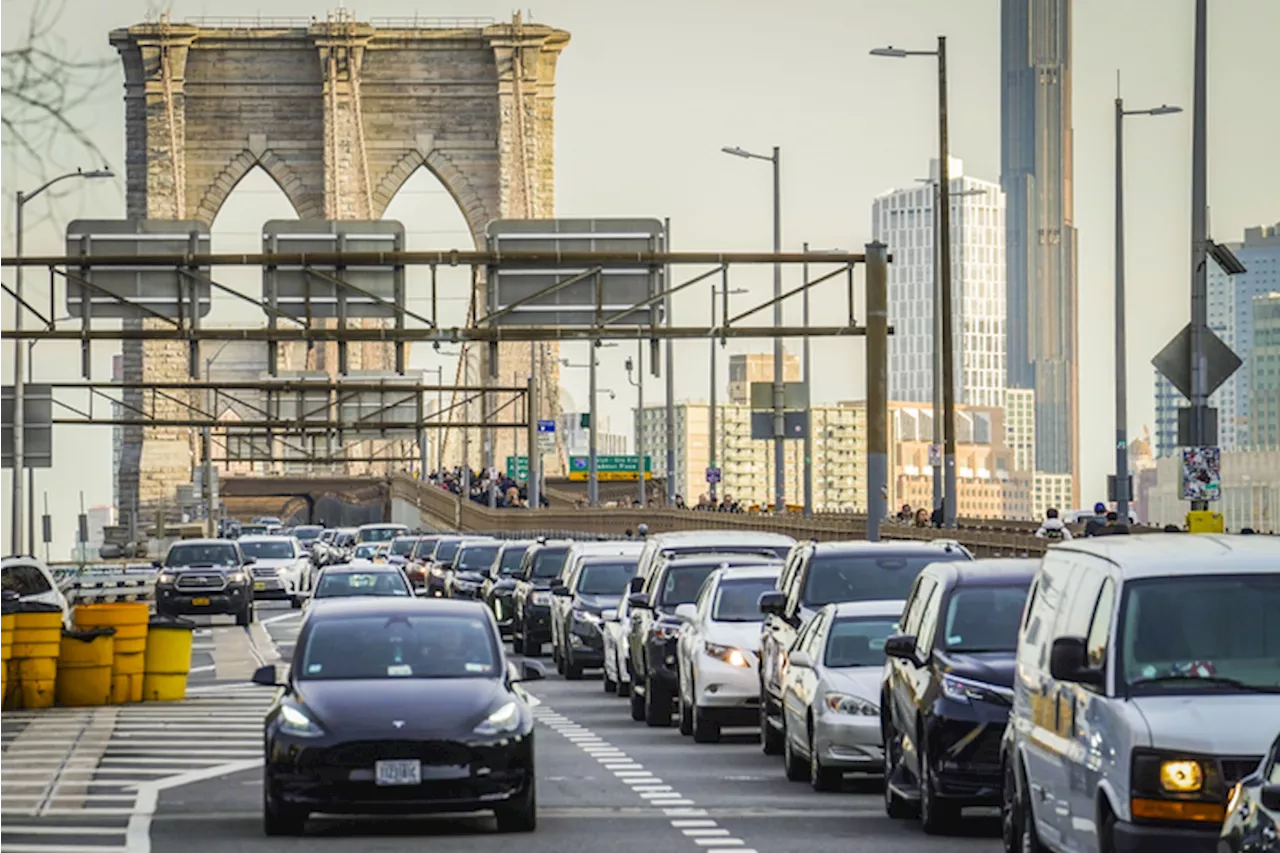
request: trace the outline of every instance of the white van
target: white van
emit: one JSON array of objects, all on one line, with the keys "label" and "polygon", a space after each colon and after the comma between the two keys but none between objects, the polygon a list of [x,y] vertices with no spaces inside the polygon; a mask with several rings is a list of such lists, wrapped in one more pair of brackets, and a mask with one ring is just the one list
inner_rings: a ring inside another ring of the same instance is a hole
[{"label": "white van", "polygon": [[1014,705],[1003,743],[1003,831],[1006,850],[1214,853],[1231,786],[1255,769],[1280,727],[1280,538],[1170,533],[1073,540],[1049,549],[1029,593],[1017,651]]}]

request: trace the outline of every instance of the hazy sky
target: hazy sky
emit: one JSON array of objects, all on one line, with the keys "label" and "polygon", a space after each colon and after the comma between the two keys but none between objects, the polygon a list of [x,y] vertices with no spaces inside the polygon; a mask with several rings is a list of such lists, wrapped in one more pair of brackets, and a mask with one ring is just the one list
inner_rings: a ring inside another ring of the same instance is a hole
[{"label": "hazy sky", "polygon": [[[860,249],[871,237],[870,212],[873,196],[924,176],[936,148],[934,64],[926,60],[892,61],[867,56],[876,45],[931,48],[940,33],[949,40],[952,152],[976,178],[1000,180],[999,0],[808,0],[787,4],[757,0],[660,0],[626,5],[605,0],[543,0],[525,18],[565,29],[573,35],[559,65],[556,94],[557,215],[671,217],[674,249],[765,249],[770,239],[769,166],[723,156],[720,146],[783,147],[783,243]],[[1193,0],[1075,0],[1073,61],[1075,210],[1080,256],[1081,428],[1085,503],[1101,498],[1113,458],[1112,307],[1113,111],[1118,70],[1129,107],[1178,104],[1189,110],[1179,116],[1130,121],[1126,133],[1130,428],[1134,434],[1153,419],[1151,356],[1188,320]],[[1280,98],[1275,87],[1275,36],[1280,30],[1280,1],[1221,0],[1210,5],[1210,195],[1212,234],[1219,241],[1238,240],[1244,227],[1280,220],[1280,174],[1274,155],[1280,134]],[[91,506],[111,500],[111,438],[109,428],[65,427],[55,437],[55,470],[38,474],[37,494],[48,491],[55,510],[55,558],[70,547],[78,490]],[[407,223],[411,248],[461,248],[467,239],[460,214],[432,177],[420,170],[387,213]],[[140,21],[153,4],[140,0],[68,0],[55,37],[76,57],[112,59],[106,31]],[[255,251],[262,220],[294,216],[278,189],[259,173],[243,181],[214,224],[214,250]],[[28,227],[27,251],[60,252],[64,223],[74,217],[113,218],[123,216],[123,181],[81,186],[58,205],[61,218]],[[814,400],[833,401],[862,396],[862,343],[845,340],[814,343]],[[118,173],[123,171],[123,107],[117,70],[98,95],[76,114]],[[181,0],[170,4],[175,20],[205,15],[324,15],[330,4],[290,0]],[[510,16],[512,5],[490,0],[424,5],[396,0],[348,3],[361,18],[419,14]],[[601,386],[618,392],[600,403],[618,431],[628,429],[632,392],[621,368],[629,349],[602,350]],[[46,343],[36,348],[36,379],[77,379],[78,348]],[[4,0],[2,33],[5,49],[20,39],[32,6],[31,0]],[[704,368],[677,371],[677,397],[706,398]],[[816,316],[844,310],[841,283],[814,293]],[[698,291],[675,305],[689,323],[706,321],[708,296]],[[6,159],[2,176],[5,197],[36,182]],[[732,284],[767,294],[768,272],[735,272]],[[706,343],[678,344],[677,359],[705,366]],[[95,378],[110,378],[111,344],[95,347]],[[585,404],[586,372],[569,371],[564,384]],[[59,166],[98,165],[67,151],[53,151]],[[43,275],[27,277],[36,299],[48,304]],[[412,357],[415,369],[438,364],[426,346]],[[6,202],[3,219],[6,254],[12,247],[12,218]],[[459,279],[451,304],[460,323],[465,311]],[[232,323],[243,315],[220,306],[211,320]],[[730,350],[765,349],[764,341],[731,345]],[[586,354],[566,348],[564,355],[582,363]],[[787,319],[799,322],[798,302]]]}]

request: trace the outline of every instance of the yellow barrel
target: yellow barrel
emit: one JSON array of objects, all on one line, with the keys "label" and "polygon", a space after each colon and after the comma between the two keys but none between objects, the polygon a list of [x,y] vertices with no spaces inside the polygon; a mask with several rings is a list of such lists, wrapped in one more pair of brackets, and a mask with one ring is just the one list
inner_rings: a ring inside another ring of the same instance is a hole
[{"label": "yellow barrel", "polygon": [[116,704],[142,701],[142,682],[149,616],[149,606],[144,602],[121,602],[117,603],[82,605],[75,607],[74,618],[77,628],[84,629],[109,627],[114,628],[111,703]]},{"label": "yellow barrel", "polygon": [[0,616],[0,707],[9,708],[8,697],[10,660],[12,655],[13,638],[16,622],[16,611],[18,604],[16,594],[11,597],[6,597],[3,603],[3,612]]},{"label": "yellow barrel", "polygon": [[68,631],[63,633],[57,673],[56,698],[58,705],[73,707],[98,706],[109,704],[112,696],[115,628],[100,628],[87,631]]},{"label": "yellow barrel", "polygon": [[178,701],[185,697],[188,676],[191,664],[194,623],[184,619],[168,619],[158,618],[152,620],[149,627],[145,657],[145,669],[143,681],[143,701]]},{"label": "yellow barrel", "polygon": [[30,709],[51,707],[55,699],[57,663],[60,650],[63,616],[61,608],[55,605],[29,602],[20,605],[14,619],[13,641],[10,653],[15,669],[11,671],[16,681],[15,689],[17,706]]}]

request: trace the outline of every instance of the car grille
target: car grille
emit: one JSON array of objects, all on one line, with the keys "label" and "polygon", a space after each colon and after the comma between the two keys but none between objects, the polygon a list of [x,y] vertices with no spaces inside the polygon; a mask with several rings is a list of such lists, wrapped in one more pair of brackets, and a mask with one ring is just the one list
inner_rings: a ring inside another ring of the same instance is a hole
[{"label": "car grille", "polygon": [[446,741],[400,741],[387,740],[383,741],[361,741],[342,744],[328,750],[325,763],[332,766],[351,768],[370,767],[376,760],[397,759],[419,759],[423,764],[441,766],[458,766],[469,765],[472,761],[471,749],[462,744]]},{"label": "car grille", "polygon": [[273,567],[253,567],[252,573],[255,578],[276,578],[278,575],[278,569]]},{"label": "car grille", "polygon": [[203,574],[183,574],[176,581],[175,586],[181,590],[198,590],[203,591],[224,589],[227,584],[225,577],[219,573]]},{"label": "car grille", "polygon": [[1247,758],[1226,758],[1220,759],[1225,787],[1230,788],[1242,779],[1256,771],[1261,763],[1262,756]]}]

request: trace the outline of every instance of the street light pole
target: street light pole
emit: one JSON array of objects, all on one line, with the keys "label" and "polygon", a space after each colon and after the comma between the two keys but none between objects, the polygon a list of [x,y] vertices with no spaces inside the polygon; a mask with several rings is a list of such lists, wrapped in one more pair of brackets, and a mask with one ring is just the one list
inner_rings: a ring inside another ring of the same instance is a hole
[{"label": "street light pole", "polygon": [[[802,367],[803,379],[809,411],[808,415],[810,422],[806,424],[803,440],[803,511],[805,516],[812,516],[813,508],[812,453],[813,449],[812,436],[812,395],[811,353],[809,336],[804,336],[802,343]],[[802,295],[802,325],[807,329],[810,322],[810,308],[809,269],[807,261],[802,266],[802,282],[805,286]],[[806,241],[803,245],[803,253],[808,254],[810,244]]]},{"label": "street light pole", "polygon": [[634,366],[637,371],[637,379],[632,381],[631,376],[633,365],[631,359],[627,359],[626,366],[628,381],[637,388],[638,393],[637,414],[634,420],[635,426],[637,461],[637,473],[639,484],[639,506],[644,507],[647,502],[645,475],[644,404],[644,340],[637,340],[637,358]]},{"label": "street light pole", "polygon": [[[709,463],[708,474],[717,467],[716,427],[717,417],[717,397],[716,338],[715,334],[717,289],[713,283],[710,290],[711,298],[711,335],[709,339],[710,356],[709,421]],[[708,485],[710,502],[714,510],[717,500],[718,482],[709,479]],[[722,272],[722,287],[727,290],[727,267]]]}]

